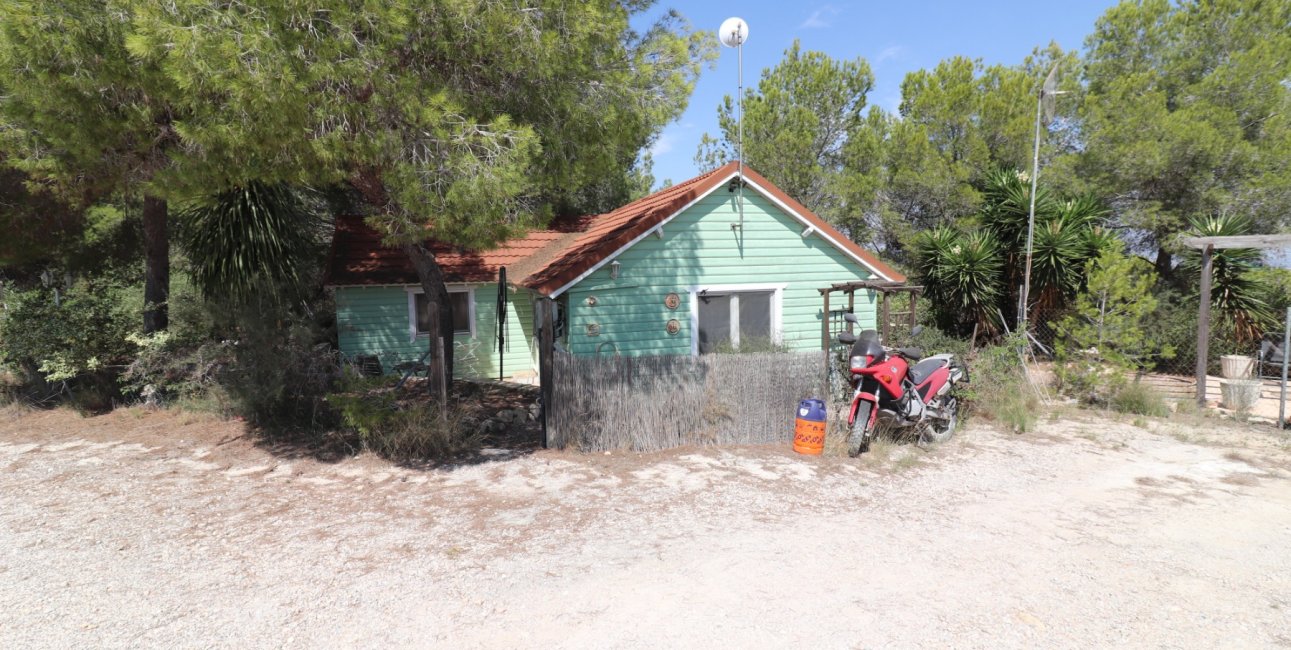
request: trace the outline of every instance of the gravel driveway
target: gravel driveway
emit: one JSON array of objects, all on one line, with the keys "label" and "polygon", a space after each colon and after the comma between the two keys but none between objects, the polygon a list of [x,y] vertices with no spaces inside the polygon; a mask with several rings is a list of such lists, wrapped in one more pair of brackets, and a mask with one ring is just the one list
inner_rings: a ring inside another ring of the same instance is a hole
[{"label": "gravel driveway", "polygon": [[648,455],[490,452],[480,463],[433,469],[401,468],[367,455],[328,463],[287,449],[256,446],[234,424],[174,413],[127,410],[86,420],[65,412],[27,413],[0,411],[0,648],[137,647],[313,648],[318,647],[575,648],[712,647],[1291,647],[1291,447],[1266,432],[1156,421],[1144,427],[1080,414],[1019,437],[976,424],[937,450],[888,449],[864,461],[802,457],[774,448],[693,449]]}]

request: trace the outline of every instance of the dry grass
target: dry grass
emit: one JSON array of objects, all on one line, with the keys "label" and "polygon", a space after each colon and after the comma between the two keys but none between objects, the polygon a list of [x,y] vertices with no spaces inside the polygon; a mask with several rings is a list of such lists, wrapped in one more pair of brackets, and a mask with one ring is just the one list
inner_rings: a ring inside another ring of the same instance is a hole
[{"label": "dry grass", "polygon": [[483,434],[477,428],[472,426],[457,411],[451,411],[442,419],[433,409],[414,407],[396,413],[384,421],[362,438],[365,448],[381,456],[396,460],[418,460],[428,458],[441,458],[478,448]]},{"label": "dry grass", "polygon": [[0,419],[8,421],[15,421],[19,418],[33,412],[35,408],[20,400],[14,399],[0,404]]}]

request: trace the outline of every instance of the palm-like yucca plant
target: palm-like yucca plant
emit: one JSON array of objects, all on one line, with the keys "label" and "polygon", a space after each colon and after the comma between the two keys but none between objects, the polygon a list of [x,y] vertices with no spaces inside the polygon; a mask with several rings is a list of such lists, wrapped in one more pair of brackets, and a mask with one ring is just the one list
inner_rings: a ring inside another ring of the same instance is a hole
[{"label": "palm-like yucca plant", "polygon": [[[1212,283],[1212,307],[1224,321],[1232,325],[1238,343],[1248,344],[1258,339],[1266,328],[1270,328],[1275,319],[1265,299],[1266,288],[1249,272],[1263,264],[1259,250],[1244,248],[1216,249],[1212,255],[1213,262]],[[1201,237],[1250,235],[1251,225],[1249,220],[1238,215],[1222,214],[1190,219],[1191,235]],[[1201,266],[1201,253],[1194,248],[1185,253],[1182,265],[1194,277],[1199,277]]]},{"label": "palm-like yucca plant", "polygon": [[1031,280],[1037,308],[1046,310],[1059,306],[1065,297],[1073,295],[1078,289],[1082,275],[1084,251],[1083,227],[1062,218],[1056,218],[1042,224],[1037,224],[1033,247]]},{"label": "palm-like yucca plant", "polygon": [[[1031,188],[1029,178],[1024,172],[1010,169],[999,169],[988,174],[983,190],[984,202],[982,212],[983,225],[992,231],[1000,244],[1010,253],[1024,253],[1030,210],[1030,196]],[[1047,188],[1041,186],[1037,188],[1035,211],[1037,222],[1047,221],[1054,214],[1057,203]]]},{"label": "palm-like yucca plant", "polygon": [[1098,227],[1102,224],[1107,214],[1107,210],[1099,200],[1093,194],[1086,194],[1054,203],[1054,217],[1062,219],[1079,228],[1086,229]]},{"label": "palm-like yucca plant", "polygon": [[181,211],[178,216],[181,245],[187,254],[193,267],[193,279],[203,296],[209,299],[229,299],[243,303],[259,292],[273,292],[283,285],[294,285],[299,282],[303,259],[314,251],[321,221],[296,190],[284,185],[269,185],[256,182],[215,195],[208,203],[198,204]]},{"label": "palm-like yucca plant", "polygon": [[1052,212],[1037,217],[1032,266],[1032,284],[1039,308],[1046,309],[1057,307],[1077,293],[1084,283],[1084,270],[1088,261],[1096,259],[1105,251],[1114,246],[1119,249],[1120,241],[1114,233],[1101,227],[1107,211],[1093,195],[1084,195],[1072,199],[1056,200],[1050,204]]},{"label": "palm-like yucca plant", "polygon": [[1103,226],[1094,226],[1083,232],[1082,240],[1082,253],[1086,261],[1095,260],[1101,257],[1103,253],[1110,251],[1122,252],[1125,247],[1124,241],[1113,231]]},{"label": "palm-like yucca plant", "polygon": [[916,246],[919,273],[928,289],[929,297],[939,302],[943,311],[959,315],[961,322],[972,323],[974,331],[987,334],[997,333],[999,324],[997,306],[1001,293],[1001,275],[1004,265],[998,241],[990,231],[984,230],[964,234],[943,226],[923,234]]},{"label": "palm-like yucca plant", "polygon": [[[1031,206],[1031,182],[1024,173],[1013,170],[997,170],[988,174],[983,189],[984,201],[980,214],[980,230],[968,235],[946,227],[929,231],[919,238],[914,250],[920,275],[943,323],[963,326],[965,315],[983,333],[997,332],[1002,314],[1006,319],[1015,315],[1024,277],[1028,223]],[[1032,253],[1031,306],[1051,314],[1071,300],[1085,283],[1084,272],[1088,260],[1095,259],[1105,250],[1122,246],[1116,235],[1102,226],[1107,211],[1093,195],[1060,200],[1042,186],[1036,191],[1034,239]]]},{"label": "palm-like yucca plant", "polygon": [[943,261],[951,248],[959,244],[963,236],[961,232],[949,226],[943,225],[923,233],[916,239],[914,248],[915,266],[920,276],[926,280],[933,280],[927,285],[927,290],[930,295],[941,290],[941,286],[939,282]]}]

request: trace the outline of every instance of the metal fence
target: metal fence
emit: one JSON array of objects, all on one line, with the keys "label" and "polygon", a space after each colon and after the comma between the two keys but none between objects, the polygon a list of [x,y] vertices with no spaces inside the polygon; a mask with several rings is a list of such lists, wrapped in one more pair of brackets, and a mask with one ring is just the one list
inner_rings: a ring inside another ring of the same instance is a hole
[{"label": "metal fence", "polygon": [[689,445],[749,444],[791,441],[797,404],[807,397],[821,397],[825,380],[822,352],[722,354],[691,356],[588,357],[556,351],[553,358],[553,381],[548,428],[549,446],[595,451],[628,449],[646,451]]},{"label": "metal fence", "polygon": [[[1171,310],[1170,315],[1140,325],[1164,349],[1146,362],[1146,371],[1163,375],[1190,377],[1197,375],[1197,312],[1194,305],[1192,310],[1186,309]],[[1240,355],[1256,359],[1255,373],[1273,376],[1274,370],[1271,363],[1260,364],[1261,350],[1267,358],[1269,347],[1264,341],[1281,341],[1282,331],[1268,332],[1263,339],[1242,339],[1236,335],[1231,324],[1217,318],[1211,322],[1211,330],[1207,340],[1206,373],[1213,376],[1221,375],[1221,359],[1227,355]],[[1068,317],[1070,310],[1063,308],[1032,310],[1028,327],[1035,355],[1043,361],[1051,361],[1062,341],[1062,319]]]}]

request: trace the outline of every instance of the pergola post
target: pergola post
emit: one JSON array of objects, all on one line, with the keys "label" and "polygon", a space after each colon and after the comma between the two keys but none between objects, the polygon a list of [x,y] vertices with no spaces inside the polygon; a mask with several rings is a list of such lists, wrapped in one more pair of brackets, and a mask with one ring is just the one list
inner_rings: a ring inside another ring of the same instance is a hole
[{"label": "pergola post", "polygon": [[830,292],[827,290],[822,290],[823,300],[822,327],[822,349],[828,351],[830,347]]},{"label": "pergola post", "polygon": [[559,439],[563,447],[563,439],[559,438],[560,431],[553,431],[553,419],[551,415],[554,403],[554,347],[555,301],[545,297],[538,297],[535,303],[539,325],[538,337],[539,349],[539,378],[541,401],[541,424],[543,436],[543,448],[551,448],[554,438]]},{"label": "pergola post", "polygon": [[1196,377],[1197,381],[1196,398],[1199,405],[1205,406],[1211,303],[1211,290],[1213,270],[1213,250],[1218,249],[1247,248],[1260,249],[1291,248],[1291,235],[1260,235],[1187,237],[1182,239],[1183,245],[1202,250],[1202,268],[1200,282],[1200,298],[1198,328],[1197,361]]},{"label": "pergola post", "polygon": [[1211,291],[1213,264],[1213,245],[1207,243],[1202,250],[1202,265],[1200,283],[1200,300],[1198,326],[1196,375],[1197,384],[1196,391],[1196,400],[1199,406],[1205,406],[1207,385],[1208,350],[1211,304]]}]

